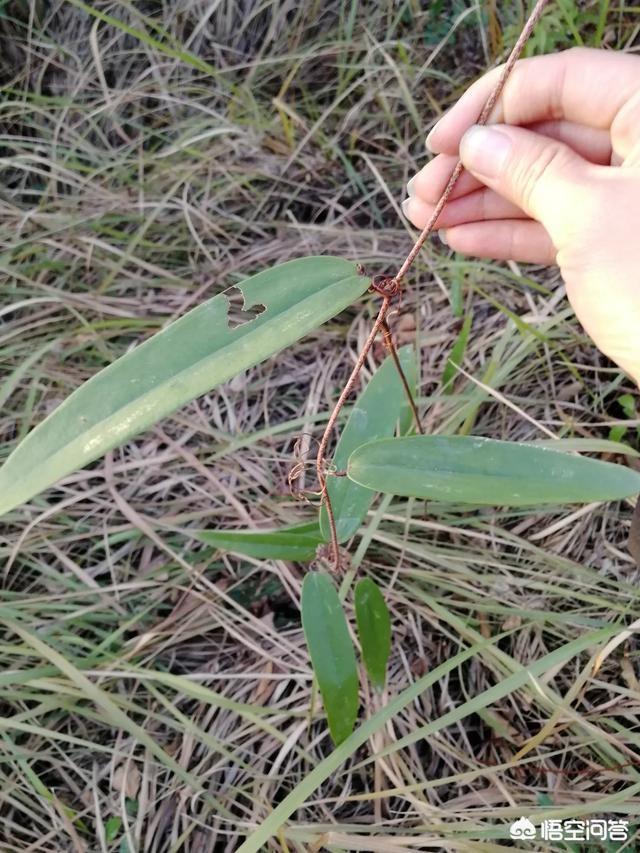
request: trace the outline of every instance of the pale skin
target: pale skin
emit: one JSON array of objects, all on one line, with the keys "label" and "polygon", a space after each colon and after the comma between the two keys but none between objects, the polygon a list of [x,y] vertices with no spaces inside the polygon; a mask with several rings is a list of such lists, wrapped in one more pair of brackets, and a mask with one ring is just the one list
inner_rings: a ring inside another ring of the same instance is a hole
[{"label": "pale skin", "polygon": [[473,256],[559,266],[570,301],[581,324],[599,348],[640,384],[640,56],[580,48],[517,62],[490,120],[490,129],[473,125],[496,81],[500,69],[494,69],[475,83],[437,124],[427,138],[427,146],[436,156],[411,179],[403,211],[418,229],[426,223],[459,156],[466,168],[437,224],[443,238],[453,250]]}]

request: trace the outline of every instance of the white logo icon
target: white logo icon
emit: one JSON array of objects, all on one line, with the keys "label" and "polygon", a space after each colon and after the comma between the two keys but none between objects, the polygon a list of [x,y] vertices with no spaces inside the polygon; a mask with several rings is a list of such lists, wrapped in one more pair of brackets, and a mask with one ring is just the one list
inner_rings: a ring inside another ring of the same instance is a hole
[{"label": "white logo icon", "polygon": [[510,837],[514,840],[519,840],[534,839],[536,836],[536,827],[527,817],[521,817],[510,825]]}]

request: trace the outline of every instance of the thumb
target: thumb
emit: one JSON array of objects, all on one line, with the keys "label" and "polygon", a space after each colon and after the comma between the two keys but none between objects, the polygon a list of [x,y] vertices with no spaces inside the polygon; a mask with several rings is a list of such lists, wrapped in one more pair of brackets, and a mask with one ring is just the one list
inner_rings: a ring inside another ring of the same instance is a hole
[{"label": "thumb", "polygon": [[591,165],[563,143],[519,127],[504,125],[480,126],[475,125],[466,132],[460,142],[460,157],[465,168],[487,186],[516,205],[527,214],[541,223],[547,230],[558,250],[569,237],[569,229],[575,233],[576,218],[581,218],[590,196],[588,189],[593,180]]}]

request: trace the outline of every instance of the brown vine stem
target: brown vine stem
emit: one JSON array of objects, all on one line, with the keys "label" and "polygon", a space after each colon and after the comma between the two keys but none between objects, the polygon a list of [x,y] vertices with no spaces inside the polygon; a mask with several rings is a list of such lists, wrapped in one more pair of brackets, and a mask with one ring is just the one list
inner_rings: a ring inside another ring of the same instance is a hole
[{"label": "brown vine stem", "polygon": [[335,571],[340,569],[340,553],[334,513],[328,493],[326,477],[326,449],[337,419],[344,404],[355,384],[369,352],[382,325],[385,321],[391,301],[391,296],[384,296],[382,304],[371,331],[360,353],[350,376],[330,416],[320,442],[316,460],[316,468],[322,502],[326,507],[331,535],[331,542]]},{"label": "brown vine stem", "polygon": [[[518,38],[503,68],[499,79],[486,102],[476,122],[477,125],[485,125],[503,90],[505,84],[543,12],[550,0],[537,0],[535,5]],[[416,242],[395,277],[398,282],[402,281],[434,227],[458,180],[464,168],[459,159],[434,210]]]},{"label": "brown vine stem", "polygon": [[[384,297],[372,329],[360,353],[350,376],[330,416],[320,442],[316,462],[316,468],[322,502],[326,507],[330,528],[334,570],[340,571],[340,554],[335,517],[327,489],[326,452],[329,440],[341,411],[358,378],[367,356],[379,331],[383,331],[386,343],[395,363],[410,401],[418,429],[422,432],[415,404],[395,349],[387,322],[387,316],[393,297],[401,291],[402,282],[439,218],[464,168],[459,159],[429,219],[408,255],[393,278],[385,279],[386,289],[373,285]],[[543,12],[550,0],[537,0],[503,68],[497,83],[488,98],[476,122],[479,126],[486,124],[503,90],[505,84]]]},{"label": "brown vine stem", "polygon": [[419,433],[424,435],[424,429],[423,429],[415,401],[407,379],[399,359],[398,353],[394,343],[389,325],[386,318],[386,316],[381,325],[384,343],[393,361],[404,389],[406,397],[412,412],[414,422]]}]

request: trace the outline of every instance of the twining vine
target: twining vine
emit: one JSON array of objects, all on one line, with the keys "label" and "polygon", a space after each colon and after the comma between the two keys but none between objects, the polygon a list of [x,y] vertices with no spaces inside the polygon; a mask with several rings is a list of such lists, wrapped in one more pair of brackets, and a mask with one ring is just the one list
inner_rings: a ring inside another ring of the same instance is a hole
[{"label": "twining vine", "polygon": [[[327,477],[333,474],[327,469],[326,450],[339,415],[358,379],[367,356],[380,331],[383,335],[383,339],[399,374],[412,410],[417,431],[423,432],[414,399],[400,363],[387,319],[392,303],[402,292],[405,277],[434,227],[464,169],[462,162],[458,160],[442,193],[429,219],[408,255],[394,276],[375,276],[370,287],[382,297],[382,302],[370,333],[359,354],[355,365],[330,416],[319,444],[316,460],[316,470],[322,504],[326,507],[331,539],[330,548],[334,572],[341,569],[341,560],[335,516],[327,486]],[[476,122],[477,126],[486,124],[503,90],[505,84],[543,12],[550,0],[537,0],[503,68],[498,81],[487,100]]]}]

